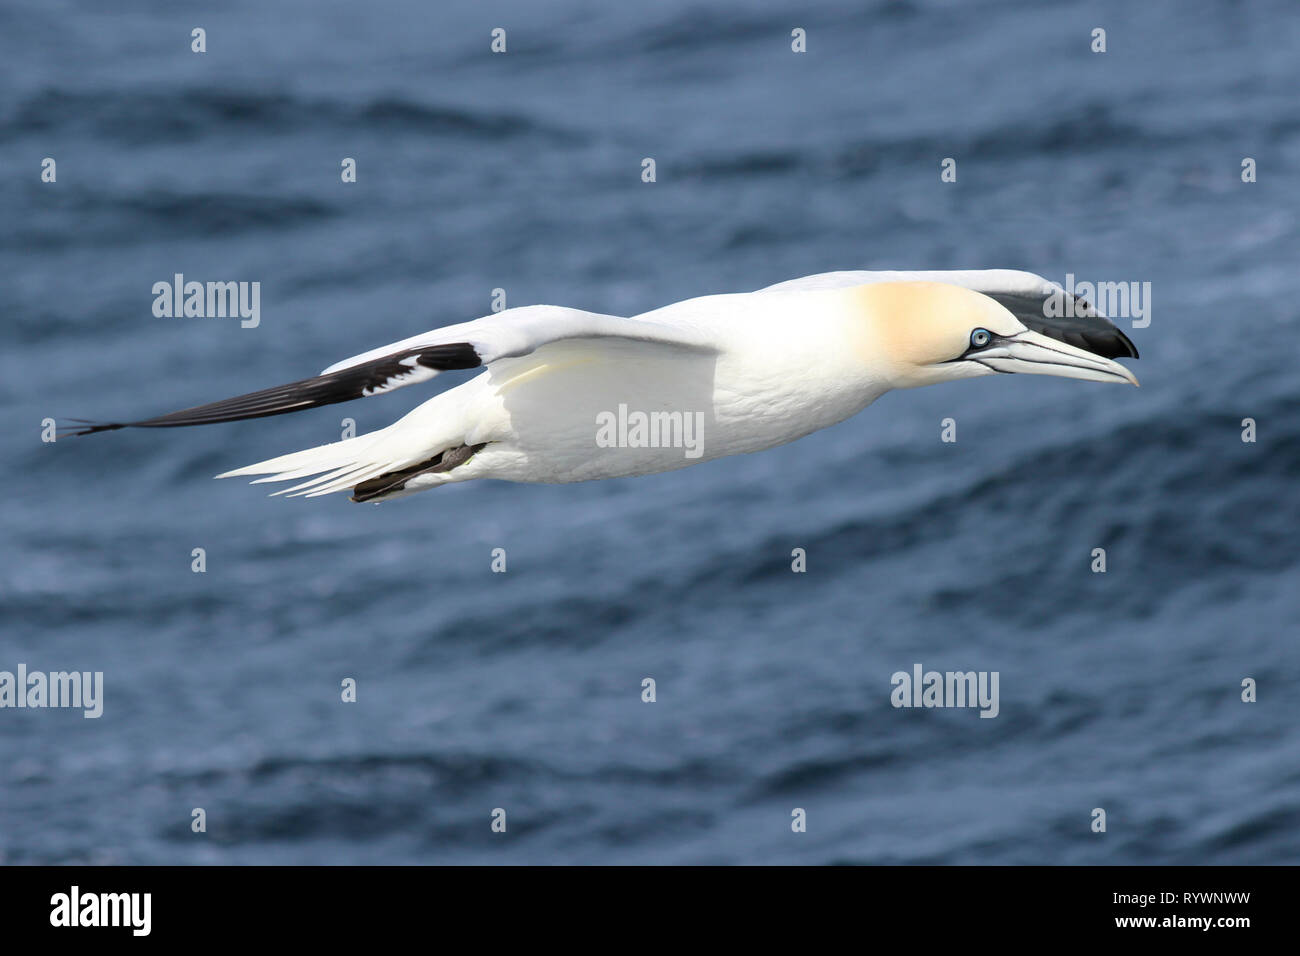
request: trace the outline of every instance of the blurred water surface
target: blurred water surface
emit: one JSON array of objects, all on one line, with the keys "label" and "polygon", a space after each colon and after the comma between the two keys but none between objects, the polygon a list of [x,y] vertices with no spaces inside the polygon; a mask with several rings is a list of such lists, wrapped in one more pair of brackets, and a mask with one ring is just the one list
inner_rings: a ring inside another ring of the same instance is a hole
[{"label": "blurred water surface", "polygon": [[[1300,23],[1294,3],[1046,4],[1031,0],[612,5],[589,2],[170,4],[12,0],[0,9],[0,250],[4,288],[1,668],[104,670],[105,716],[62,711],[0,711],[0,852],[6,862],[1293,863],[1300,860],[1300,732],[1296,728],[1300,387],[1296,376]],[[383,505],[275,499],[213,473],[338,437],[342,417],[379,428],[426,397],[414,391],[290,417],[172,432],[125,432],[45,446],[37,433],[44,416],[142,417],[309,375],[341,357],[486,311],[498,286],[515,306],[542,301],[628,315],[694,295],[749,289],[833,268],[990,268],[1152,283],[1152,325],[1136,332],[1142,390],[1008,376],[887,396],[861,416],[785,448],[645,478],[562,487],[469,483]],[[929,669],[1000,671],[1001,716],[890,707],[890,674],[919,662]],[[151,286],[174,275],[262,282],[262,323],[153,317]],[[491,28],[507,28],[508,54],[488,53]],[[958,158],[958,183],[939,183],[941,158]],[[38,182],[44,156],[58,159],[58,184]],[[958,443],[937,440],[945,416],[959,418]],[[1239,702],[1242,678],[1259,681],[1260,703]],[[1088,832],[1092,807],[1108,810],[1108,833]],[[1088,572],[1092,548],[1108,549],[1108,573]],[[508,835],[489,832],[494,807],[508,809]],[[207,835],[189,832],[191,808],[208,811]],[[339,703],[342,678],[358,680],[358,703]],[[808,833],[790,833],[791,808],[807,809]],[[192,27],[207,29],[207,54],[189,52]],[[338,180],[343,156],[359,162],[354,186]],[[1107,28],[1108,53],[1089,52],[1095,26]],[[808,53],[790,53],[792,28],[807,30]],[[1258,183],[1240,182],[1244,156],[1257,159]],[[495,547],[508,550],[508,573],[489,572]],[[1258,421],[1259,442],[1240,441],[1242,418]],[[645,156],[657,159],[658,183],[640,183]],[[808,573],[789,572],[795,547],[807,549]],[[207,549],[207,573],[190,572],[194,547]],[[657,703],[639,700],[645,676],[657,680]]]}]

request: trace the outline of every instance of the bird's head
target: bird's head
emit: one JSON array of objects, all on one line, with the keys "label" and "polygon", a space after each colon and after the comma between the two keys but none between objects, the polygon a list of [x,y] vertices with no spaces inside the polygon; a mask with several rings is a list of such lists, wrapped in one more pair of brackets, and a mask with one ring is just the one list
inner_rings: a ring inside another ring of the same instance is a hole
[{"label": "bird's head", "polygon": [[1072,335],[1082,341],[1090,341],[1068,328],[1055,328],[1046,316],[1024,316],[1039,329],[1031,329],[1003,304],[988,295],[951,284],[932,282],[884,282],[854,287],[855,311],[866,317],[863,340],[873,361],[886,363],[881,372],[894,388],[907,388],[997,373],[1024,373],[1138,385],[1137,379],[1128,369],[1101,353],[1137,355],[1128,340],[1101,316],[1090,316],[1098,332],[1106,328],[1108,342],[1118,335],[1129,351],[1119,352],[1098,344],[1098,351],[1088,351],[1054,336]]}]

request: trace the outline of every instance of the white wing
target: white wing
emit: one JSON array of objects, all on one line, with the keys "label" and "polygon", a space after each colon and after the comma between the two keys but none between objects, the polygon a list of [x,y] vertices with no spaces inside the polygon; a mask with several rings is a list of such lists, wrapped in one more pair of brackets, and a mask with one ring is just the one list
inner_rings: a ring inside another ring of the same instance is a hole
[{"label": "white wing", "polygon": [[995,269],[991,270],[915,271],[848,271],[824,273],[786,281],[756,291],[762,292],[830,289],[882,282],[923,281],[952,284],[986,294],[1024,295],[1047,295],[1059,288],[1043,277],[1024,271]]},{"label": "white wing", "polygon": [[500,359],[527,354],[550,342],[581,338],[620,338],[672,345],[695,350],[717,350],[709,338],[696,328],[580,311],[561,307],[540,305],[507,310],[469,322],[447,326],[354,356],[330,366],[318,376],[140,421],[121,423],[86,424],[72,433],[85,434],[126,427],[175,427],[240,420],[288,413],[369,396],[429,380],[442,371],[482,367]]},{"label": "white wing", "polygon": [[696,349],[714,349],[713,343],[696,330],[662,323],[589,312],[557,306],[537,305],[506,310],[490,316],[434,330],[351,357],[326,368],[322,374],[330,374],[394,354],[462,344],[472,348],[481,366],[504,358],[524,355],[547,343],[574,338],[620,338],[661,343]]}]

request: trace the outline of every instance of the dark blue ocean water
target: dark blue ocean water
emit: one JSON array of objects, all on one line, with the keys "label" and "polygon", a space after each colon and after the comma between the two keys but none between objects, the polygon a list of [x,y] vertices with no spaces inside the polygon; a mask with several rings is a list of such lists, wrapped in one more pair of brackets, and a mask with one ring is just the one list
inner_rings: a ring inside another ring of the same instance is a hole
[{"label": "dark blue ocean water", "polygon": [[[0,709],[0,856],[5,862],[246,863],[1271,863],[1300,861],[1299,595],[1300,417],[1297,177],[1300,173],[1300,17],[1292,1],[1050,4],[1034,0],[777,3],[233,3],[221,5],[8,0],[0,9],[0,287],[3,291],[0,669],[104,671],[104,714]],[[887,396],[859,417],[781,449],[646,478],[565,486],[466,483],[373,508],[335,498],[285,501],[213,473],[338,438],[344,416],[369,431],[428,396],[419,389],[293,416],[188,430],[125,432],[42,444],[43,417],[139,418],[302,377],[355,352],[486,312],[498,286],[513,305],[547,302],[627,315],[685,298],[837,269],[992,268],[1152,284],[1151,326],[1134,331],[1142,389],[1008,375]],[[890,676],[914,666],[1000,673],[1000,714],[892,708]],[[261,324],[153,317],[151,285],[173,277],[261,282]],[[940,419],[957,418],[958,442],[939,442]],[[488,51],[493,27],[507,29],[507,54]],[[340,183],[341,158],[357,159],[358,182]],[[958,182],[940,183],[942,158],[958,159]],[[807,549],[808,573],[790,572],[791,549]],[[189,51],[194,26],[206,28],[208,53]],[[1089,51],[1092,28],[1107,29],[1107,53]],[[506,548],[508,572],[490,572],[491,549]],[[640,182],[642,158],[657,159],[657,183]],[[808,53],[790,52],[792,28],[806,29]],[[207,834],[190,832],[192,808],[206,809]],[[38,179],[45,156],[57,159],[57,183]],[[1258,681],[1258,703],[1239,700],[1245,677]],[[1257,160],[1258,182],[1241,182],[1242,158]],[[339,701],[345,677],[358,681],[357,703]],[[1095,547],[1109,556],[1105,575],[1088,570]],[[807,810],[807,833],[790,832],[794,807]],[[507,833],[489,832],[496,807],[507,810]],[[1089,830],[1096,807],[1108,811],[1106,834]],[[657,702],[641,702],[642,678],[657,681]],[[1245,417],[1257,421],[1258,442],[1240,441]]]}]

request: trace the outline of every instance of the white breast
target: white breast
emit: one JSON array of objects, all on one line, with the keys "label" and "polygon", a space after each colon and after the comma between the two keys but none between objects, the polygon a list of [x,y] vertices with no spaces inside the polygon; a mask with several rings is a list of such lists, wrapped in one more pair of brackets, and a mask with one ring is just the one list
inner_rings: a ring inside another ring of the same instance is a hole
[{"label": "white breast", "polygon": [[844,341],[846,316],[837,310],[834,296],[805,294],[717,296],[687,302],[650,314],[656,321],[681,321],[705,328],[721,346],[717,354],[705,354],[653,343],[600,340],[556,342],[522,358],[498,362],[471,384],[478,388],[475,416],[483,425],[468,440],[497,442],[483,450],[473,471],[514,480],[561,482],[643,474],[675,469],[717,457],[766,449],[795,439],[855,414],[885,390],[872,384]]}]

